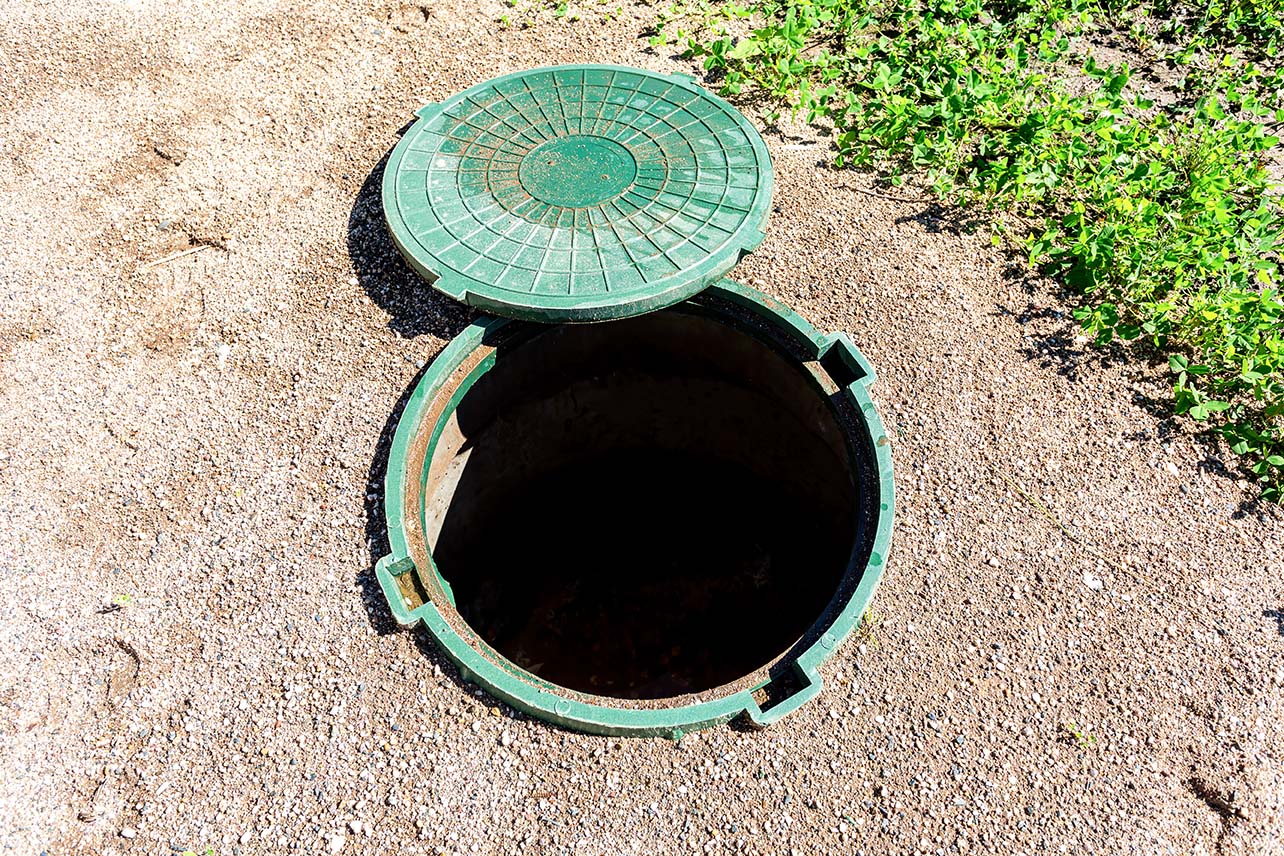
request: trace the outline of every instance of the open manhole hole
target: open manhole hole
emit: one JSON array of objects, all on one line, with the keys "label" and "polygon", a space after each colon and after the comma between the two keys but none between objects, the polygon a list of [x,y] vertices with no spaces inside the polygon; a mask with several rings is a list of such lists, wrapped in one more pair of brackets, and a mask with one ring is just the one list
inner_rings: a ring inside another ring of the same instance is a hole
[{"label": "open manhole hole", "polygon": [[634,318],[592,325],[545,325],[488,318],[463,332],[428,369],[410,398],[395,435],[386,481],[391,555],[379,564],[379,577],[399,621],[423,622],[466,674],[521,710],[581,727],[617,733],[673,733],[746,713],[761,724],[795,707],[820,688],[815,667],[855,625],[874,590],[889,538],[892,488],[887,442],[865,390],[870,370],[845,337],[825,337],[746,287],[725,280],[693,301]]},{"label": "open manhole hole", "polygon": [[758,131],[732,108],[687,79],[614,66],[566,66],[507,75],[425,108],[389,157],[382,196],[391,235],[404,256],[442,292],[506,317],[481,319],[452,341],[420,379],[399,422],[389,460],[385,497],[391,552],[376,568],[395,617],[405,625],[423,622],[465,676],[531,715],[588,731],[674,735],[744,714],[761,726],[778,719],[819,692],[818,665],[856,625],[878,582],[890,537],[893,486],[887,440],[866,390],[874,373],[847,337],[821,334],[784,306],[722,276],[762,238],[773,183],[770,159]]}]

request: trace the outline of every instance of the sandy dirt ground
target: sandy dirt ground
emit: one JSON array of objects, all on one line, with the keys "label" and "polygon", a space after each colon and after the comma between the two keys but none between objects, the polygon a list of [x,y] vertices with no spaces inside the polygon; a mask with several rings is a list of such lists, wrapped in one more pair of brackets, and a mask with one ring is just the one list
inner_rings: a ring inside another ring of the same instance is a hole
[{"label": "sandy dirt ground", "polygon": [[63,2],[5,1],[0,17],[0,690],[0,852],[20,854],[497,853],[995,853],[1284,854],[1284,514],[1259,504],[1216,450],[1167,417],[1162,372],[1083,347],[1056,293],[929,205],[870,196],[867,176],[831,171],[814,140],[769,134],[778,184],[766,242],[737,275],[795,307],[823,330],[847,330],[880,370],[875,396],[893,436],[898,496],[894,549],[874,608],[880,622],[826,665],[821,699],[765,732],[721,727],[674,742],[583,737],[521,717],[462,683],[425,637],[393,626],[370,572],[382,549],[381,463],[399,402],[423,366],[471,316],[419,284],[385,237],[376,187],[384,158],[417,107],[496,74],[556,62],[604,61],[689,71],[637,37],[653,10],[629,5],[619,17],[500,29],[494,3]]}]

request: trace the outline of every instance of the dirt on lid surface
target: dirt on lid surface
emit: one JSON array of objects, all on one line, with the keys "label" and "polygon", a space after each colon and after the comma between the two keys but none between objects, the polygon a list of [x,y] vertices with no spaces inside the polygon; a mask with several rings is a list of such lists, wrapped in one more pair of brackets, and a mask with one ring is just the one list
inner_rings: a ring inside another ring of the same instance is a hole
[{"label": "dirt on lid surface", "polygon": [[879,369],[876,396],[894,445],[898,498],[895,540],[871,625],[823,668],[824,695],[767,732],[719,728],[674,743],[583,737],[522,718],[464,685],[421,635],[396,631],[369,570],[383,550],[381,476],[391,424],[418,371],[471,316],[417,281],[386,236],[379,207],[380,165],[415,109],[496,74],[552,63],[611,61],[665,72],[693,70],[637,38],[653,11],[629,5],[609,22],[542,17],[534,28],[500,28],[506,5],[442,3],[16,4],[0,15],[5,86],[0,88],[0,284],[0,599],[0,842],[13,853],[678,853],[1279,853],[1284,836],[1284,514],[1256,504],[1213,448],[1167,417],[1162,371],[1085,349],[1056,292],[927,204],[871,196],[866,176],[829,171],[826,147],[807,135],[768,135],[777,181],[766,241],[736,272],[827,330],[847,330]]}]

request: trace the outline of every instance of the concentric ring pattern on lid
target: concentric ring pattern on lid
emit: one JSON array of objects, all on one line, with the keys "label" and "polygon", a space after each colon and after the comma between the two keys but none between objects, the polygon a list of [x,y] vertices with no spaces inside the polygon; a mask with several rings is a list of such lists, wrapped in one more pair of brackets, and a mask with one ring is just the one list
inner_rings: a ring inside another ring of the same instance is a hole
[{"label": "concentric ring pattern on lid", "polygon": [[761,241],[773,184],[771,161],[761,136],[739,112],[689,79],[618,66],[581,65],[544,68],[507,75],[470,88],[440,104],[426,106],[391,154],[383,177],[383,204],[392,237],[407,260],[445,294],[497,314],[540,321],[588,321],[631,316],[680,302],[716,281]]}]

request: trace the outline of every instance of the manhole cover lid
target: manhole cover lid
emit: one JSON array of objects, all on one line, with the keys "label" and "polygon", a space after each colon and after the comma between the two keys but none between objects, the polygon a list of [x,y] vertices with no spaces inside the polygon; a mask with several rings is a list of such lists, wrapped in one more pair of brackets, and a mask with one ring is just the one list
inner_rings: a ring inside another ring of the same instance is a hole
[{"label": "manhole cover lid", "polygon": [[383,178],[383,205],[392,237],[405,258],[441,292],[496,314],[541,321],[586,321],[631,316],[680,302],[716,281],[761,242],[773,184],[771,161],[761,136],[738,111],[686,78],[609,65],[574,65],[543,68],[511,74],[475,86],[439,104],[426,106],[390,156]]}]

